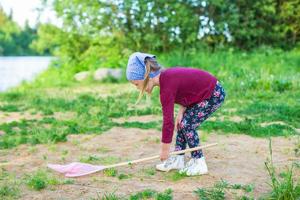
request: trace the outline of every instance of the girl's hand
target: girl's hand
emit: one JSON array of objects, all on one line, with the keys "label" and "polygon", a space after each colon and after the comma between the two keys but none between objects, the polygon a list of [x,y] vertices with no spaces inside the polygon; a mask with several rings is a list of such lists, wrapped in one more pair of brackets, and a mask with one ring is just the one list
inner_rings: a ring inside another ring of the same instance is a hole
[{"label": "girl's hand", "polygon": [[166,143],[162,143],[161,147],[160,160],[162,161],[166,160],[169,156],[170,151],[170,147],[171,143],[170,144]]},{"label": "girl's hand", "polygon": [[175,129],[177,132],[180,127],[180,124],[182,120],[184,112],[185,112],[186,109],[187,108],[180,105],[180,106],[175,122]]},{"label": "girl's hand", "polygon": [[175,129],[177,132],[180,127],[180,124],[183,117],[183,113],[180,112],[179,111],[175,121]]}]

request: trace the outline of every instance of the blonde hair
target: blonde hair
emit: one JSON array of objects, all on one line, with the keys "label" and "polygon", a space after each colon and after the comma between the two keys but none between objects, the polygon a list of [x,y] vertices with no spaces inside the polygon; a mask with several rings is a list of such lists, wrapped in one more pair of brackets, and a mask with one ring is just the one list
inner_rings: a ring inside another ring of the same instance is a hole
[{"label": "blonde hair", "polygon": [[155,58],[153,58],[147,57],[144,62],[145,62],[146,68],[146,72],[144,76],[144,83],[141,91],[140,92],[139,96],[137,100],[136,104],[138,104],[142,98],[145,92],[145,91],[150,79],[150,74],[151,72],[155,72],[161,69],[161,65],[159,65]]}]

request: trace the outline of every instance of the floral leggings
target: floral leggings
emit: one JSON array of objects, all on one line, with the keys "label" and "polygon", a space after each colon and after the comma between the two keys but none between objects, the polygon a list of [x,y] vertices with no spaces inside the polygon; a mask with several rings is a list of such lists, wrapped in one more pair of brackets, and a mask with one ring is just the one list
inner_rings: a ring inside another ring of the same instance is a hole
[{"label": "floral leggings", "polygon": [[[224,101],[226,94],[218,80],[212,95],[209,100],[207,99],[192,106],[187,108],[183,115],[183,118],[178,129],[177,134],[176,140],[175,151],[183,150],[186,149],[186,143],[191,148],[198,146],[200,142],[199,137],[197,133],[196,128],[202,123],[214,112],[221,106]],[[200,158],[204,156],[202,150],[192,151],[191,154],[192,158]]]}]

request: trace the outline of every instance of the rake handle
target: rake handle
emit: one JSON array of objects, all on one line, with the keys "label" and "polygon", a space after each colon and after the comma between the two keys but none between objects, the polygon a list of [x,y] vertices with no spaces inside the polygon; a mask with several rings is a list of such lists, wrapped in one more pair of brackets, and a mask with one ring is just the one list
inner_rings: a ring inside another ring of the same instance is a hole
[{"label": "rake handle", "polygon": [[[116,167],[138,163],[146,161],[153,160],[161,157],[159,156],[161,155],[156,155],[154,156],[153,156],[145,158],[135,160],[124,162],[119,163],[106,166],[105,165],[105,169],[110,168]],[[174,151],[169,154],[171,155],[177,155],[183,153],[189,152],[206,148],[217,145],[219,143],[213,143],[211,144],[205,145],[187,149],[179,151]]]}]

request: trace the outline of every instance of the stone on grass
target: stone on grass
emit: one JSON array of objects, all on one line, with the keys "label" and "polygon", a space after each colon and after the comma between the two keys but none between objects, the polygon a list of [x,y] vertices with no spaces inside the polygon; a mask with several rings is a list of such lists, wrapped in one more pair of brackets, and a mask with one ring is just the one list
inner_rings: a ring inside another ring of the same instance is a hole
[{"label": "stone on grass", "polygon": [[123,70],[121,69],[110,69],[109,73],[110,75],[111,76],[116,79],[121,79],[122,77]]},{"label": "stone on grass", "polygon": [[100,81],[104,79],[109,76],[109,69],[107,68],[99,68],[101,69],[97,69],[94,74],[94,80]]},{"label": "stone on grass", "polygon": [[79,82],[84,80],[87,79],[90,74],[90,72],[88,71],[84,71],[77,73],[74,75],[74,79],[77,81],[79,81]]},{"label": "stone on grass", "polygon": [[94,74],[94,80],[100,81],[108,77],[112,77],[116,79],[121,79],[122,77],[122,71],[123,73],[122,69],[105,68],[99,68],[101,69],[97,69]]}]

